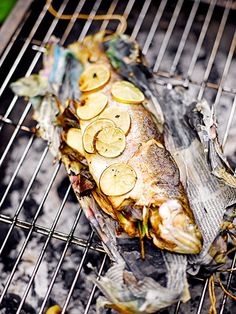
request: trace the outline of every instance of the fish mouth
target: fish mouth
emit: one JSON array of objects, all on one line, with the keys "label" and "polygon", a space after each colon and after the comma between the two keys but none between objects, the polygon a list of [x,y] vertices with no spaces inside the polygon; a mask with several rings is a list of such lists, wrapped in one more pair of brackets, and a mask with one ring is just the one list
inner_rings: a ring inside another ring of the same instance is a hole
[{"label": "fish mouth", "polygon": [[179,228],[168,228],[164,226],[164,227],[160,225],[161,236],[163,237],[170,242],[175,244],[175,246],[172,250],[177,253],[190,254],[196,254],[200,253],[202,246],[202,242],[199,238],[199,236],[194,229],[192,234],[189,232],[184,231]]},{"label": "fish mouth", "polygon": [[197,254],[201,252],[202,246],[202,237],[200,232],[198,228],[193,219],[190,218],[186,213],[180,202],[177,200],[168,200],[161,205],[158,210],[152,211],[151,214],[150,220],[153,230],[151,233],[153,239],[153,243],[160,248],[172,251],[173,252],[187,254]]},{"label": "fish mouth", "polygon": [[143,239],[146,237],[153,242],[155,246],[161,249],[177,253],[188,254],[199,254],[202,248],[202,236],[193,218],[189,213],[189,207],[184,207],[180,201],[175,199],[165,200],[161,205],[154,207],[139,206],[140,213],[139,217],[132,216],[136,205],[134,204],[125,205],[118,211],[116,211],[116,220],[119,222],[119,226],[131,237],[139,237],[141,246],[141,255],[143,259],[145,254],[144,249],[144,244]]}]

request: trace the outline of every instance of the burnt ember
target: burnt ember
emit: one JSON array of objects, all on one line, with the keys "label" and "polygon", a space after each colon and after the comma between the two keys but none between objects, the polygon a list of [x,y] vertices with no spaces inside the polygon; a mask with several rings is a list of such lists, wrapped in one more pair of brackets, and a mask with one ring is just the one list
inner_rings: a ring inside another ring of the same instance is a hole
[{"label": "burnt ember", "polygon": [[[21,299],[18,295],[11,293],[7,294],[6,294],[1,305],[0,306],[0,313],[3,314],[15,314],[21,301]],[[28,304],[26,302],[23,307],[21,313],[24,314],[36,314],[36,312],[34,308]]]}]

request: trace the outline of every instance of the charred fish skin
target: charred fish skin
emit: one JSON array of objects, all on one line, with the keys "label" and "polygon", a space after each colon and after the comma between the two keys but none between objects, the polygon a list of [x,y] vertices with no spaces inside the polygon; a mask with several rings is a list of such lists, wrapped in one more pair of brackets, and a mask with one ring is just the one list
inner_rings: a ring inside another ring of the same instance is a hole
[{"label": "charred fish skin", "polygon": [[[113,70],[108,59],[105,54],[101,44],[101,38],[89,36],[82,44],[74,45],[71,49],[76,53],[79,60],[84,65],[84,71],[90,67],[91,63],[85,57],[86,54],[96,60],[92,65],[97,64],[104,64],[110,71],[110,80],[98,91],[105,94],[108,98],[108,104],[106,108],[120,106],[129,112],[131,119],[131,127],[126,139],[126,147],[124,151],[120,156],[110,159],[103,157],[96,153],[92,154],[84,154],[89,166],[89,170],[98,186],[99,186],[99,179],[104,170],[112,164],[122,162],[132,166],[137,174],[137,181],[134,188],[129,192],[120,196],[105,196],[100,203],[98,193],[95,196],[99,204],[104,211],[109,214],[109,207],[111,216],[116,218],[120,225],[131,237],[138,236],[138,220],[134,223],[130,223],[129,218],[132,214],[132,206],[148,207],[149,217],[146,222],[146,228],[151,229],[145,234],[154,241],[153,242],[157,247],[178,253],[191,254],[196,254],[200,252],[202,245],[202,240],[200,232],[197,227],[185,192],[179,177],[179,171],[175,162],[165,147],[162,134],[158,130],[154,120],[149,112],[140,104],[135,105],[126,103],[120,103],[113,99],[111,93],[112,83],[122,80],[119,69],[118,71],[119,75]],[[143,73],[140,82],[144,81],[143,85],[143,91],[148,83],[148,70],[142,72],[143,66],[136,46],[131,49],[126,51],[134,60],[131,68]],[[124,204],[129,205],[130,211],[127,217],[122,210]],[[82,132],[89,122],[80,121]],[[112,52],[110,48],[109,55],[111,58]],[[119,40],[119,44],[126,39]],[[127,78],[127,72],[123,76]],[[111,44],[115,45],[114,39]],[[122,57],[125,58],[125,52]],[[137,66],[137,59],[139,63]]]}]

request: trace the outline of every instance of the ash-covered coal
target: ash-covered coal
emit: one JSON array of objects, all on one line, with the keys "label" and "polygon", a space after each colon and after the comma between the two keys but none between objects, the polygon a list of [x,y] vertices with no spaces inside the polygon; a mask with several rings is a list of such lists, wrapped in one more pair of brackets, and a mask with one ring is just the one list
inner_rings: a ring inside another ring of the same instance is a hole
[{"label": "ash-covered coal", "polygon": [[[21,298],[17,295],[12,293],[8,293],[4,298],[2,303],[0,306],[0,313],[3,314],[15,314],[17,311],[19,304],[20,306]],[[34,308],[30,305],[26,303],[23,307],[21,311],[22,314],[36,314],[36,312]]]}]

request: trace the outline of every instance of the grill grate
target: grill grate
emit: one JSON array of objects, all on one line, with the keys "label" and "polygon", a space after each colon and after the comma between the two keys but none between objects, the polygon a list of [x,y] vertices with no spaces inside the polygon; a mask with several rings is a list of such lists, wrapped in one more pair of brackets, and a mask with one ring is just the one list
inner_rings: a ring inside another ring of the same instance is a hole
[{"label": "grill grate", "polygon": [[[52,242],[57,241],[62,249],[55,258],[55,267],[51,273],[50,281],[43,291],[43,295],[38,302],[37,313],[43,314],[50,301],[51,294],[54,286],[60,278],[63,264],[68,254],[81,247],[76,270],[65,295],[64,299],[60,300],[61,292],[57,296],[63,307],[62,313],[74,313],[69,307],[84,268],[90,257],[90,252],[95,252],[98,260],[98,277],[104,271],[108,260],[101,245],[91,230],[85,232],[85,236],[79,232],[85,223],[81,209],[75,209],[71,214],[70,207],[71,187],[67,181],[63,189],[61,199],[55,203],[52,196],[52,192],[65,173],[59,162],[53,165],[47,146],[30,131],[33,124],[32,120],[31,104],[13,95],[9,88],[9,83],[22,76],[27,76],[40,70],[43,48],[53,34],[60,38],[60,44],[65,45],[76,40],[82,40],[87,34],[106,28],[114,30],[117,26],[117,22],[82,21],[76,20],[76,14],[85,13],[90,15],[110,13],[124,14],[127,18],[128,24],[127,33],[139,41],[148,60],[157,74],[157,84],[164,85],[170,83],[184,84],[199,100],[205,97],[215,106],[217,112],[225,112],[219,116],[221,139],[231,162],[235,164],[233,147],[230,143],[235,127],[236,88],[233,84],[233,75],[236,69],[236,61],[234,57],[236,42],[234,1],[188,1],[184,0],[172,1],[165,0],[159,1],[117,0],[71,1],[73,0],[53,1],[53,5],[59,15],[74,12],[74,17],[69,21],[58,20],[47,12],[48,4],[43,1],[35,0],[0,58],[1,73],[0,92],[1,101],[0,122],[1,141],[0,152],[0,170],[3,180],[0,186],[0,227],[4,226],[6,231],[0,243],[0,256],[4,257],[12,241],[12,236],[20,230],[24,235],[18,247],[14,261],[6,272],[7,277],[2,280],[0,303],[4,304],[8,293],[14,291],[20,278],[16,278],[16,272],[25,261],[25,254],[29,248],[32,238],[36,235],[40,237],[41,243],[31,271],[19,293],[21,297],[13,313],[25,313],[25,305],[32,290],[40,268]],[[191,305],[191,312],[206,313],[209,305],[207,290],[208,280],[201,278],[190,279],[192,293],[195,298]],[[83,313],[93,313],[94,296],[97,296],[95,287],[93,285],[85,297]],[[219,304],[219,313],[233,312],[233,304],[219,288],[221,298]],[[234,290],[233,283],[234,276],[232,272],[226,276],[224,283],[228,289]],[[179,303],[170,311],[177,313],[190,312],[190,308]],[[66,215],[72,215],[74,219],[72,225],[63,229],[63,221],[66,221]],[[21,182],[22,194],[17,193],[19,182],[22,177],[28,178],[27,184]],[[44,220],[47,210],[52,212],[53,219],[48,222]],[[30,217],[26,215],[25,208],[35,208]],[[40,177],[44,185],[36,188]],[[236,258],[234,255],[231,266],[235,267]],[[0,313],[10,314],[10,312],[1,312],[4,308],[3,304]]]}]

